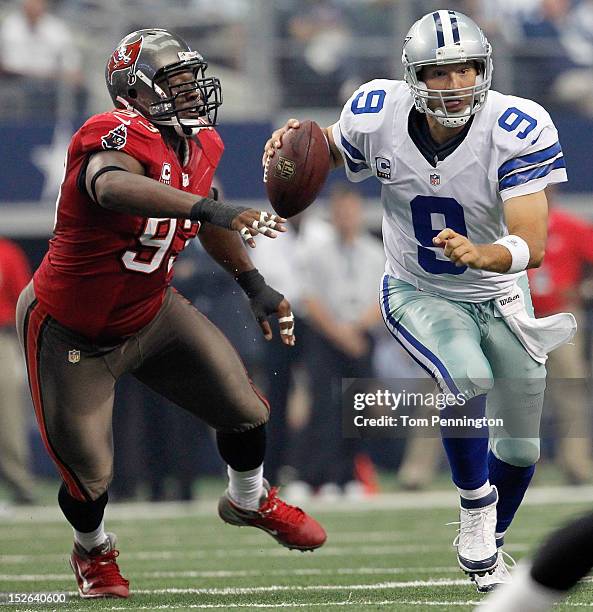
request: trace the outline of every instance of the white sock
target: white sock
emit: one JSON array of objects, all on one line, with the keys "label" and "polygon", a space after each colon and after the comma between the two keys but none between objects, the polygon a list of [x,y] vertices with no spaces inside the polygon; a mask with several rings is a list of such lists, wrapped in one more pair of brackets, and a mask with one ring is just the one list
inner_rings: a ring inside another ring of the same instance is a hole
[{"label": "white sock", "polygon": [[264,492],[263,481],[263,464],[256,469],[241,472],[233,470],[230,466],[226,467],[229,479],[228,493],[232,501],[242,508],[253,510],[257,510],[261,504],[261,497]]},{"label": "white sock", "polygon": [[530,564],[520,563],[512,573],[513,579],[512,583],[503,585],[486,598],[479,608],[481,612],[546,612],[552,609],[553,605],[562,598],[564,594],[547,588],[534,581],[530,574]]},{"label": "white sock", "polygon": [[474,500],[479,499],[488,495],[491,491],[491,486],[489,480],[485,480],[487,481],[480,487],[476,489],[469,490],[458,488],[458,491],[461,497],[465,498],[463,499]]},{"label": "white sock", "polygon": [[88,553],[94,548],[103,544],[106,538],[106,534],[104,528],[104,521],[102,520],[98,528],[91,532],[81,532],[74,529],[73,528],[75,541],[83,547]]}]

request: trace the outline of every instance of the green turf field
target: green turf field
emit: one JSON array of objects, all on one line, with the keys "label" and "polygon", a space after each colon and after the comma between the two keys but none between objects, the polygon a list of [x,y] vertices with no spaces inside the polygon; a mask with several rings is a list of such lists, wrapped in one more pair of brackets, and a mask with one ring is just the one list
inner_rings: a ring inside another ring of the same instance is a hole
[{"label": "green turf field", "polygon": [[[456,566],[452,542],[456,528],[444,524],[456,519],[449,491],[418,494],[403,493],[376,497],[368,502],[313,506],[329,533],[327,545],[313,554],[284,550],[262,531],[228,526],[216,519],[213,499],[194,504],[143,504],[113,505],[107,517],[107,528],[119,534],[122,572],[130,580],[134,595],[128,600],[81,601],[74,595],[74,583],[67,560],[72,535],[54,508],[17,511],[0,518],[0,592],[69,592],[70,602],[52,609],[84,610],[243,609],[356,610],[471,610],[481,597]],[[535,488],[508,536],[508,552],[520,559],[550,530],[568,517],[592,507],[593,489]],[[559,610],[593,606],[593,590],[587,582]],[[50,610],[48,605],[10,605],[9,610]]]}]

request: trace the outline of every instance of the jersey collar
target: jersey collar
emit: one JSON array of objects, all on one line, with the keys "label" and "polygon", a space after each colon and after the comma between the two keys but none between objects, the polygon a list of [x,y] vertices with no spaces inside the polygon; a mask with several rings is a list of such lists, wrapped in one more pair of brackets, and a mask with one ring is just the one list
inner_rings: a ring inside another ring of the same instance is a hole
[{"label": "jersey collar", "polygon": [[471,117],[461,132],[445,143],[441,144],[436,143],[431,137],[426,115],[418,111],[412,106],[408,116],[408,134],[419,151],[432,167],[436,167],[438,162],[443,160],[454,152],[465,139],[474,121],[475,115]]}]

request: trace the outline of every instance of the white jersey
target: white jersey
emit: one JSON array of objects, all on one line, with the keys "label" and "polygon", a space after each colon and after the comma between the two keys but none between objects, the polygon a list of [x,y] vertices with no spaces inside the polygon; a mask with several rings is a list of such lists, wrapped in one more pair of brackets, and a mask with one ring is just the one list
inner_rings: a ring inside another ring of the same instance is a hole
[{"label": "white jersey", "polygon": [[565,163],[555,127],[548,113],[534,101],[490,91],[485,106],[476,114],[465,138],[453,152],[433,166],[427,161],[410,137],[408,131],[408,116],[414,104],[409,88],[403,81],[375,80],[361,86],[346,104],[333,130],[333,137],[344,158],[348,178],[355,183],[374,175],[382,184],[383,226],[384,249],[387,257],[386,272],[419,288],[454,300],[480,302],[502,296],[509,291],[518,274],[503,274],[455,266],[431,240],[446,226],[466,236],[475,244],[491,243],[508,234],[503,215],[504,202],[510,198],[540,191],[549,184],[567,181]]}]

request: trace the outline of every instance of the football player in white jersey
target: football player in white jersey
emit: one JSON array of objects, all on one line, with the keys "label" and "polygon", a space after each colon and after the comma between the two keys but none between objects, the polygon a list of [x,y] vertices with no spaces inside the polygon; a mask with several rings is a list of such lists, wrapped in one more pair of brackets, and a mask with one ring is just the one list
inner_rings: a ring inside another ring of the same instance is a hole
[{"label": "football player in white jersey", "polygon": [[[546,353],[569,339],[576,325],[571,314],[534,320],[525,269],[541,265],[547,236],[546,185],[566,181],[565,163],[555,126],[547,112],[534,101],[490,91],[492,74],[491,47],[480,28],[468,16],[446,9],[424,15],[409,31],[403,46],[404,81],[378,79],[362,85],[346,103],[338,121],[325,129],[333,168],[344,166],[349,179],[357,182],[373,176],[382,183],[383,231],[386,262],[380,298],[385,323],[396,340],[434,377],[443,391],[463,396],[458,406],[444,409],[442,416],[501,417],[505,426],[490,428],[489,438],[471,429],[442,427],[441,436],[460,498],[460,531],[456,540],[458,563],[483,592],[510,578],[501,551],[504,536],[522,500],[539,457],[539,427],[545,384]],[[287,129],[298,129],[299,122],[293,118],[271,136],[265,146],[263,163],[274,163],[274,155]]]}]

